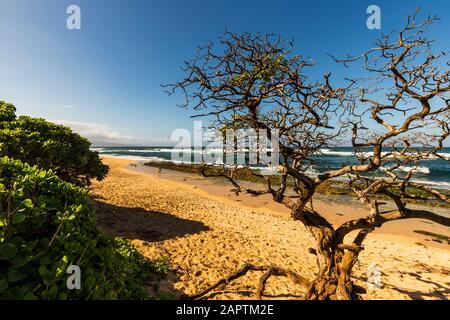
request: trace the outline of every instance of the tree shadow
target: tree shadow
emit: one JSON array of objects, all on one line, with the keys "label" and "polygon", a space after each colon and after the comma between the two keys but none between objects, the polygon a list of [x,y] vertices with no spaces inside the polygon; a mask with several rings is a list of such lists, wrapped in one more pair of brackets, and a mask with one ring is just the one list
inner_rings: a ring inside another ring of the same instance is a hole
[{"label": "tree shadow", "polygon": [[438,283],[425,278],[426,274],[437,273],[435,272],[442,273],[446,275],[450,275],[449,271],[444,269],[434,268],[422,263],[419,263],[415,266],[418,267],[420,271],[416,272],[407,272],[408,275],[415,278],[415,279],[424,284],[428,284],[433,286],[433,288],[427,292],[421,291],[407,290],[400,288],[391,287],[392,289],[404,294],[408,295],[411,299],[418,300],[423,300],[426,298],[435,298],[443,300],[447,300],[450,293],[450,281],[443,284]]},{"label": "tree shadow", "polygon": [[431,284],[435,287],[428,292],[411,290],[401,288],[393,286],[389,284],[384,284],[391,289],[408,296],[414,300],[425,300],[425,298],[433,298],[443,300],[448,300],[448,296],[450,293],[450,283],[445,283],[445,285],[439,284],[439,283],[424,279],[416,274],[408,273],[413,276],[420,281],[427,284]]},{"label": "tree shadow", "polygon": [[147,242],[162,241],[179,237],[190,235],[209,230],[209,228],[202,223],[197,221],[183,219],[165,212],[151,211],[141,208],[125,207],[119,206],[104,202],[98,199],[94,199],[93,205],[96,210],[97,222],[101,229],[113,236],[119,236],[128,239],[138,239]]},{"label": "tree shadow", "polygon": [[[434,268],[422,263],[419,263],[414,266],[417,268],[417,272],[412,272],[412,271],[404,273],[405,274],[416,279],[420,283],[428,285],[432,285],[432,288],[427,287],[420,290],[421,286],[419,285],[416,290],[412,290],[408,288],[404,288],[384,282],[382,286],[406,295],[414,300],[424,300],[427,298],[431,298],[443,300],[448,300],[448,296],[450,295],[450,282],[446,282],[443,284],[438,283],[425,278],[427,274],[438,272],[446,275],[450,275],[450,272],[447,270],[438,268]],[[353,278],[366,282],[368,278],[362,277],[353,277]]]}]

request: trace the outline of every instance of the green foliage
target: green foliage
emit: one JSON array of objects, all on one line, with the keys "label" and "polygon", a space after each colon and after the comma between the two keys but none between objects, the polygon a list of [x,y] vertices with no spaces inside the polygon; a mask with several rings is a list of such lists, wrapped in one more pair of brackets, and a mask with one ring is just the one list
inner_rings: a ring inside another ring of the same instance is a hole
[{"label": "green foliage", "polygon": [[82,186],[89,185],[93,178],[100,180],[106,176],[109,168],[101,162],[97,153],[90,150],[90,142],[86,139],[75,133],[69,128],[64,126],[51,123],[43,119],[24,116],[16,118],[14,106],[0,101],[0,156],[8,156],[12,158],[17,159],[32,165],[36,165],[46,170],[51,169],[63,180]]},{"label": "green foliage", "polygon": [[[84,189],[63,181],[51,171],[45,171],[38,168],[4,156],[0,161],[0,299],[136,299],[147,298],[147,292],[144,286],[147,282],[149,273],[155,269],[151,262],[145,259],[125,240],[118,238],[114,239],[103,234],[96,228],[94,211],[90,208],[88,195]],[[81,290],[68,290],[66,283],[68,275],[66,271],[70,264],[78,265],[81,269]]]},{"label": "green foliage", "polygon": [[167,274],[169,271],[169,262],[168,257],[161,257],[152,262],[152,267],[156,273],[163,275]]},{"label": "green foliage", "polygon": [[16,118],[16,114],[15,116],[16,109],[14,106],[14,105],[6,103],[5,102],[0,100],[0,122],[10,121],[14,121]]},{"label": "green foliage", "polygon": [[245,84],[251,81],[256,86],[262,91],[265,91],[270,85],[272,77],[280,77],[288,68],[288,60],[281,54],[270,54],[272,55],[267,55],[254,65],[251,70],[245,70],[238,74],[235,74],[229,81],[231,85],[239,86],[240,85]]}]

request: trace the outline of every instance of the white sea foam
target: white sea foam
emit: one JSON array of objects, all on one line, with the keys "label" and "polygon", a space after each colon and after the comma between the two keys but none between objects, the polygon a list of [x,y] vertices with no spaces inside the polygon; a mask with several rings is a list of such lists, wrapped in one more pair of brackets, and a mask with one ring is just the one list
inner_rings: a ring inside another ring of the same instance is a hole
[{"label": "white sea foam", "polygon": [[[155,148],[151,149],[133,149],[123,150],[124,152],[137,153],[187,153],[203,153],[201,154],[210,153],[221,153],[225,150],[222,148],[211,148],[199,149],[195,149],[185,148],[187,149],[179,148]],[[251,151],[247,148],[241,148],[235,151],[243,153],[247,152]],[[265,152],[270,152],[273,150],[269,148]]]},{"label": "white sea foam", "polygon": [[439,155],[445,157],[450,158],[450,153],[438,153]]},{"label": "white sea foam", "polygon": [[170,161],[161,158],[155,157],[137,156],[130,155],[112,154],[101,154],[101,156],[105,156],[115,158],[125,159],[129,160],[138,161],[156,161],[160,162],[165,161]]},{"label": "white sea foam", "polygon": [[428,174],[430,173],[430,169],[427,167],[418,166],[414,167],[406,166],[402,166],[404,167],[399,167],[399,169],[405,172],[411,172],[409,171],[421,173]]},{"label": "white sea foam", "polygon": [[[396,171],[400,171],[407,172],[407,173],[411,171],[417,173],[429,174],[430,173],[430,169],[428,167],[418,166],[400,166],[397,168],[393,170]],[[390,170],[390,168],[382,167],[381,166],[380,170],[385,171]]]},{"label": "white sea foam", "polygon": [[414,179],[413,182],[425,185],[429,185],[434,187],[438,187],[438,188],[450,190],[450,183],[448,182],[439,182],[426,180]]},{"label": "white sea foam", "polygon": [[354,152],[350,151],[334,151],[327,149],[321,149],[319,154],[329,155],[342,156],[346,157],[350,156],[354,156]]},{"label": "white sea foam", "polygon": [[[357,156],[370,157],[374,155],[374,153],[372,152],[365,152],[345,151],[339,151],[327,149],[321,149],[318,155],[329,155],[347,157],[353,157]],[[384,156],[388,154],[388,152],[382,152],[381,155]]]},{"label": "white sea foam", "polygon": [[129,149],[124,152],[137,153],[142,153],[151,152],[155,152],[154,150],[148,149]]}]

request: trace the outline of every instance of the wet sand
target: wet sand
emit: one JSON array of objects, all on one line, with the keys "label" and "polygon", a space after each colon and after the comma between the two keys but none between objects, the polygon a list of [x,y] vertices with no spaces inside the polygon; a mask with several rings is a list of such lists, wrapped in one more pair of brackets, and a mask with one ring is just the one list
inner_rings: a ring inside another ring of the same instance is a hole
[{"label": "wet sand", "polygon": [[[302,224],[291,220],[287,209],[265,197],[235,196],[223,181],[206,179],[190,174],[147,168],[131,167],[132,161],[105,157],[105,162],[112,168],[105,181],[93,183],[92,189],[98,210],[98,219],[102,228],[109,233],[127,238],[145,255],[151,258],[168,256],[173,272],[161,287],[179,293],[195,293],[232,272],[247,262],[267,265],[271,264],[294,270],[311,280],[316,270],[315,257],[307,252],[309,248],[314,246],[313,240]],[[446,235],[450,233],[448,228],[418,219],[391,222],[368,236],[353,275],[358,284],[368,289],[364,299],[445,299],[450,297],[450,245],[432,241],[429,237],[414,233],[418,229]],[[367,209],[356,201],[348,197],[321,196],[313,205],[335,225],[355,217],[367,215]],[[211,297],[223,299],[252,298],[260,272],[252,273],[227,285],[221,293]],[[301,298],[304,290],[283,277],[269,279],[266,298]],[[372,288],[367,282],[368,271],[375,266],[381,273],[381,288]]]}]

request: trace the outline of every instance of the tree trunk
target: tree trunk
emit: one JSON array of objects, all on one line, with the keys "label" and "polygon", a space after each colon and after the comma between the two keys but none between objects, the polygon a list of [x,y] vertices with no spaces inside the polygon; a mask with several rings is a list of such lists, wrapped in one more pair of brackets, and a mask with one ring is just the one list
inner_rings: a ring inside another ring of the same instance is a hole
[{"label": "tree trunk", "polygon": [[317,262],[319,269],[317,276],[312,282],[305,299],[318,300],[337,299],[342,300],[359,299],[350,275],[358,256],[358,251],[351,246],[343,246],[343,239],[336,241],[335,230],[329,222],[315,211],[307,209],[304,203],[300,203],[292,210],[292,215],[295,220],[300,220],[310,232],[316,240],[317,246],[313,251],[317,258]]},{"label": "tree trunk", "polygon": [[[326,259],[327,263],[319,267],[319,273],[311,284],[306,296],[306,299],[313,300],[344,300],[359,299],[358,293],[356,291],[350,276],[353,266],[356,261],[356,256],[351,252],[345,252],[341,248],[333,251],[326,257],[322,257],[322,260]],[[320,255],[319,251],[317,254]]]}]

